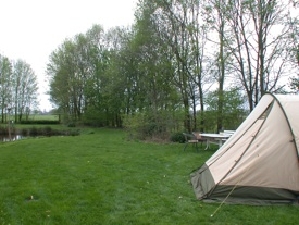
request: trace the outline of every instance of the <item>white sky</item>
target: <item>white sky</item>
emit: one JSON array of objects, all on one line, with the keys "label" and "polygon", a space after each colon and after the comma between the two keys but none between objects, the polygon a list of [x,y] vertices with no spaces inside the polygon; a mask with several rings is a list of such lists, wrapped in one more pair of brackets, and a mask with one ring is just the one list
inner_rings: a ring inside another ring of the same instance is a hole
[{"label": "white sky", "polygon": [[47,110],[51,108],[48,98],[43,92],[49,87],[45,81],[45,73],[46,67],[50,53],[59,47],[66,38],[71,38],[80,33],[84,33],[95,24],[99,24],[103,26],[105,31],[111,27],[132,25],[134,21],[134,14],[136,7],[136,0],[0,0],[0,53],[12,60],[22,59],[30,65],[38,77],[40,85],[40,96],[41,100],[40,105],[40,110]]}]

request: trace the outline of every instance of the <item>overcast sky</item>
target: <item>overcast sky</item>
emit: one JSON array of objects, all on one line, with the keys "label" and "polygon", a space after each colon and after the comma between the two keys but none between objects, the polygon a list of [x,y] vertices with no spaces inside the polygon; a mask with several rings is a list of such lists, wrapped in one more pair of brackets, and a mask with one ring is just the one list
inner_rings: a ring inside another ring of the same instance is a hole
[{"label": "overcast sky", "polygon": [[45,82],[45,73],[46,67],[50,53],[59,47],[66,38],[71,38],[80,33],[84,33],[95,24],[99,24],[103,26],[105,30],[115,26],[125,26],[133,24],[134,20],[134,14],[136,7],[136,0],[0,0],[0,54],[5,56],[12,60],[22,59],[28,63],[35,72],[39,79],[41,99],[41,110],[51,108],[47,99],[43,92],[47,87]]}]

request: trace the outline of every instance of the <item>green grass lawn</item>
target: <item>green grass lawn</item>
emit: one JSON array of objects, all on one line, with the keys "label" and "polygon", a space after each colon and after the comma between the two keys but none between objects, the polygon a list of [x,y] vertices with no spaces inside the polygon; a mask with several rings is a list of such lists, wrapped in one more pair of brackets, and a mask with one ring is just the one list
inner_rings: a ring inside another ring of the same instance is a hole
[{"label": "green grass lawn", "polygon": [[[31,114],[28,116],[28,120],[32,121],[36,121],[40,120],[45,121],[59,121],[59,115],[45,114]],[[5,124],[7,124],[9,120],[13,120],[13,122],[15,118],[14,115],[5,115],[5,122],[6,120]],[[24,122],[26,120],[26,116],[24,114],[23,119]],[[0,119],[2,119],[1,117],[0,115]]]},{"label": "green grass lawn", "polygon": [[111,225],[140,224],[251,224],[299,224],[298,207],[286,205],[274,206],[223,205],[213,217],[209,216],[218,208],[220,204],[209,204],[196,200],[192,187],[188,182],[190,172],[198,167],[209,158],[213,151],[204,151],[196,152],[190,147],[184,153],[182,149],[184,144],[174,143],[163,144],[128,141],[124,132],[116,129],[99,129],[94,132],[85,131],[83,135],[72,137],[57,137],[26,139],[14,142],[0,143],[0,224],[29,224],[55,224],[59,225],[76,224],[107,224]]},{"label": "green grass lawn", "polygon": [[42,120],[55,121],[59,121],[59,115],[46,114],[42,115],[38,114],[34,115],[35,114],[31,114],[28,119],[31,120]]}]

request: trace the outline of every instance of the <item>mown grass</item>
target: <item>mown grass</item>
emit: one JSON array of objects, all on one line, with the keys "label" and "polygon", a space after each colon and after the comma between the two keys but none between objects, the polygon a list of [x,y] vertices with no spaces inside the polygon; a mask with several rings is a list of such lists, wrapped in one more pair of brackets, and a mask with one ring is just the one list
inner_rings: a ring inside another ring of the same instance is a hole
[{"label": "mown grass", "polygon": [[[47,114],[30,114],[27,119],[31,121],[40,121],[38,120],[47,121],[59,121],[59,115]],[[15,118],[14,115],[5,115],[5,119],[4,120],[8,122],[8,120],[13,120],[13,122]],[[25,116],[23,116],[23,120],[26,120]],[[2,119],[1,115],[0,117],[0,121]]]},{"label": "mown grass", "polygon": [[190,172],[209,158],[213,151],[202,151],[198,153],[190,147],[183,153],[183,144],[173,143],[151,143],[132,141],[127,141],[125,132],[115,129],[86,130],[82,135],[74,137],[57,137],[28,139],[0,144],[0,224],[107,224],[111,225],[140,224],[265,224],[299,224],[298,207],[288,205],[276,206],[223,205],[213,217],[209,216],[218,208],[220,204],[208,204],[197,200],[188,181]]},{"label": "mown grass", "polygon": [[42,120],[55,121],[59,121],[59,115],[45,114],[31,114],[28,116],[28,120],[34,120],[32,121]]}]

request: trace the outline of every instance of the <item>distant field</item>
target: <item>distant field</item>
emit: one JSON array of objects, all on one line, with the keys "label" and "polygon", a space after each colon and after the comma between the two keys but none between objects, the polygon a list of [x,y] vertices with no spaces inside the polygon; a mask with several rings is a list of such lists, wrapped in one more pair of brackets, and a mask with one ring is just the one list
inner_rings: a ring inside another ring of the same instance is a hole
[{"label": "distant field", "polygon": [[[35,121],[59,121],[59,115],[52,115],[48,114],[40,115],[42,114],[38,114],[34,115],[29,115],[28,120]],[[12,114],[10,117],[11,120],[14,120],[14,116]],[[6,118],[8,122],[8,115]],[[24,119],[25,121],[25,116]],[[0,118],[1,120],[1,116]]]},{"label": "distant field", "polygon": [[29,115],[29,120],[40,120],[55,121],[59,121],[59,115]]}]

